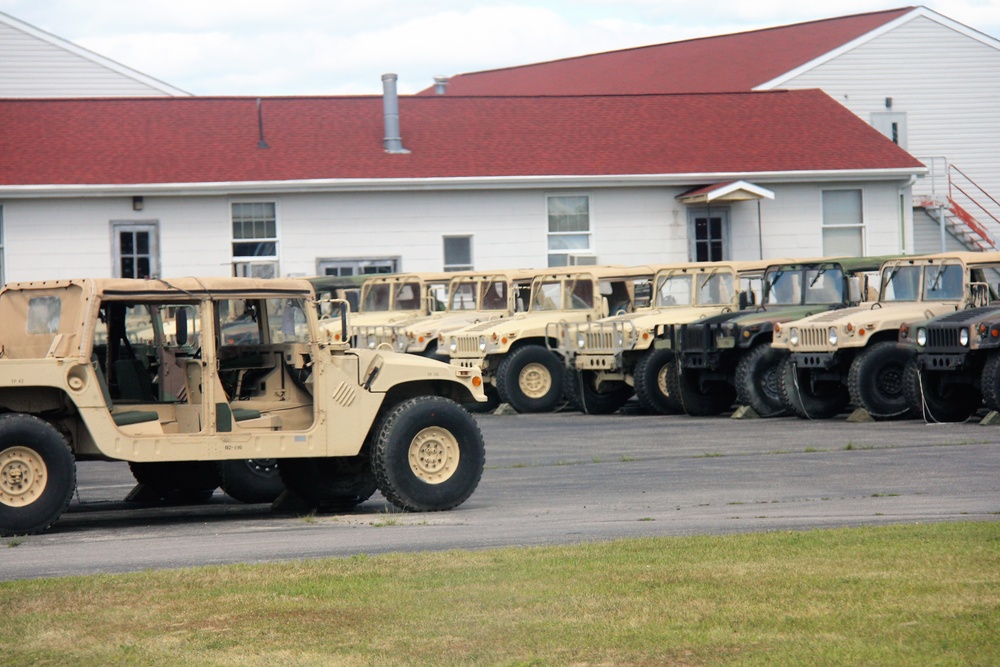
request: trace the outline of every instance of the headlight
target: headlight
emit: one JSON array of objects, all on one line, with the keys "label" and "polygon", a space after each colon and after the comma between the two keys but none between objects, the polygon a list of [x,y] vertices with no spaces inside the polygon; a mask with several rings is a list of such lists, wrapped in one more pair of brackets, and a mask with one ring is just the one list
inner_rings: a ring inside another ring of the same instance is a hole
[{"label": "headlight", "polygon": [[964,347],[968,346],[970,337],[968,329],[964,328],[959,332],[959,341],[960,345]]},{"label": "headlight", "polygon": [[578,332],[577,339],[576,343],[578,348],[583,349],[586,344],[586,340],[585,336],[582,332]]},{"label": "headlight", "polygon": [[836,327],[830,327],[828,334],[828,341],[831,346],[836,346],[838,342],[838,332]]},{"label": "headlight", "polygon": [[798,328],[792,327],[789,332],[789,341],[790,345],[798,345],[799,341],[799,332]]},{"label": "headlight", "polygon": [[484,352],[486,350],[487,342],[486,337],[484,336],[480,336],[479,341],[479,348],[480,352]]},{"label": "headlight", "polygon": [[367,338],[367,344],[370,349],[375,349],[377,345],[377,337],[373,334],[369,334]]},{"label": "headlight", "polygon": [[624,334],[623,334],[619,332],[617,335],[616,340],[616,345],[619,347],[623,347],[625,343],[625,339]]},{"label": "headlight", "polygon": [[927,342],[927,332],[925,328],[922,327],[917,329],[916,336],[916,341],[919,346],[925,346]]},{"label": "headlight", "polygon": [[452,338],[450,339],[449,346],[449,350],[453,353],[457,352],[458,344],[457,338]]}]

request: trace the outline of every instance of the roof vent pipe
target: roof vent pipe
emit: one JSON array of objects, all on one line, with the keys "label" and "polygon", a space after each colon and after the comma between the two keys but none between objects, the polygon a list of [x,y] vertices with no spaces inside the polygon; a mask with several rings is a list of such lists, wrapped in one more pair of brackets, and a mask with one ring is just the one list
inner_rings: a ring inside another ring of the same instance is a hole
[{"label": "roof vent pipe", "polygon": [[445,76],[434,76],[435,95],[442,95],[446,94],[446,91],[449,80],[449,78]]},{"label": "roof vent pipe", "polygon": [[400,133],[398,97],[396,87],[397,75],[392,73],[382,75],[385,134],[383,142],[385,153],[410,153],[403,147]]}]

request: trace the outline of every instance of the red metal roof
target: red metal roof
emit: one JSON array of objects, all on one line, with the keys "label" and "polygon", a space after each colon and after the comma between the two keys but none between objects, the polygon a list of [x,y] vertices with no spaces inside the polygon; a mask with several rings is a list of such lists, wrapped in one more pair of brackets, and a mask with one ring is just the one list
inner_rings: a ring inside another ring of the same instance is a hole
[{"label": "red metal roof", "polygon": [[316,179],[414,179],[418,178],[784,172],[788,171],[898,169],[920,167],[920,163],[820,90],[723,94],[550,97],[400,97],[400,120],[403,144],[410,154],[385,154],[382,144],[384,129],[381,97],[265,98],[260,102],[266,148],[259,148],[258,108],[254,98],[188,98],[0,100],[0,185],[198,183]]},{"label": "red metal roof", "polygon": [[[448,81],[447,95],[552,95],[726,92],[748,91],[819,57],[912,11],[913,7],[834,18],[747,32],[655,45],[508,68],[456,75]],[[434,94],[432,87],[420,92],[424,95]]]}]

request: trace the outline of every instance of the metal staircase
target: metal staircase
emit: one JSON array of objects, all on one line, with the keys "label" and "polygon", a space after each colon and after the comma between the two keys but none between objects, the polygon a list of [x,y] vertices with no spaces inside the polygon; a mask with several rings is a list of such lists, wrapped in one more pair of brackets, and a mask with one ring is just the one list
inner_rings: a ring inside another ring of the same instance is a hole
[{"label": "metal staircase", "polygon": [[945,230],[967,248],[974,251],[996,251],[1000,248],[997,244],[1000,237],[1000,202],[977,184],[970,177],[953,165],[949,164],[946,169],[947,181],[947,195],[934,194],[916,195],[917,205],[925,209],[931,216],[939,221],[943,219]]}]

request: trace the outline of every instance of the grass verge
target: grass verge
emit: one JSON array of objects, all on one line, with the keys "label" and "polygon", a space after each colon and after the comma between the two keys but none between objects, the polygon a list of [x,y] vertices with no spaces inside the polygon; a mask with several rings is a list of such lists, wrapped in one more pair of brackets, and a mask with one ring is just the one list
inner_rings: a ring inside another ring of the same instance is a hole
[{"label": "grass verge", "polygon": [[706,537],[644,539],[568,547],[406,554],[0,583],[0,663],[7,666],[36,665],[510,665],[1000,665],[1000,521]]}]

